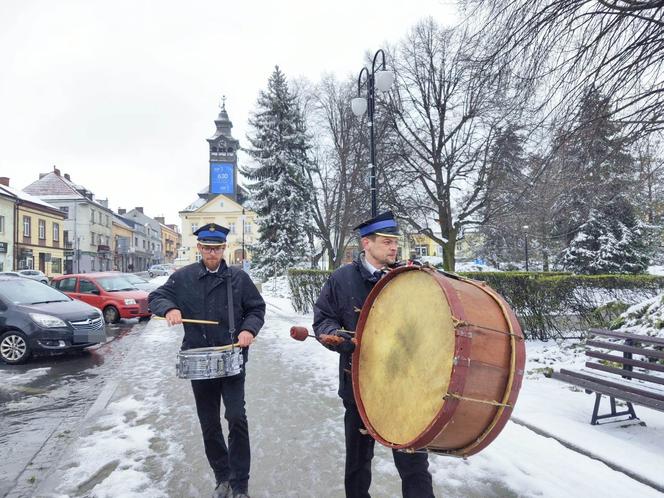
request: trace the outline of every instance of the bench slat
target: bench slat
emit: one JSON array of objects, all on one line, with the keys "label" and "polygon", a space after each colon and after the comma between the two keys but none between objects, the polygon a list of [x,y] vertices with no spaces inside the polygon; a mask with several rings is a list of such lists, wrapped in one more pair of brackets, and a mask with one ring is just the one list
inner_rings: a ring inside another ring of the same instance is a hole
[{"label": "bench slat", "polygon": [[623,339],[628,339],[643,343],[652,344],[660,346],[664,346],[664,338],[647,336],[639,334],[635,334],[631,333],[614,331],[603,329],[590,329],[590,333],[595,335],[599,335],[609,337]]},{"label": "bench slat", "polygon": [[611,367],[604,365],[596,363],[590,362],[586,362],[586,367],[593,369],[628,377],[647,381],[662,385],[664,385],[664,378],[649,375],[636,372],[628,371],[624,369]]},{"label": "bench slat", "polygon": [[664,366],[657,363],[653,363],[645,361],[625,358],[620,356],[588,350],[586,352],[586,356],[615,362],[636,367],[652,370],[653,371],[664,372]]},{"label": "bench slat", "polygon": [[645,350],[639,347],[625,345],[621,343],[615,343],[593,340],[589,340],[585,343],[588,346],[630,353],[639,354],[650,357],[660,359],[664,359],[664,351],[650,350]]},{"label": "bench slat", "polygon": [[[627,385],[635,383],[633,381],[627,380],[623,383],[593,376],[586,373],[564,369],[560,369],[560,373],[569,376],[593,382],[617,389],[653,398],[664,402],[664,392],[656,392],[640,388],[633,385]],[[553,376],[555,379],[555,371]]]},{"label": "bench slat", "polygon": [[664,411],[664,401],[658,400],[645,396],[628,392],[601,384],[596,382],[560,373],[554,372],[552,375],[555,379],[569,383],[589,390],[595,392],[641,405],[662,411]]}]

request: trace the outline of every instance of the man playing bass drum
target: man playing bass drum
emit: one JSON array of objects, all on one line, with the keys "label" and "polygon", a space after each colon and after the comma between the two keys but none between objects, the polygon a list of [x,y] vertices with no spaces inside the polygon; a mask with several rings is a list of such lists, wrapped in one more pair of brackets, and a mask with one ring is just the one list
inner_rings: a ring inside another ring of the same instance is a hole
[{"label": "man playing bass drum", "polygon": [[[351,363],[354,347],[349,334],[337,331],[341,329],[355,331],[360,311],[369,293],[388,268],[395,266],[400,233],[393,213],[388,211],[356,227],[359,233],[363,250],[355,261],[334,271],[324,286],[314,308],[314,330],[316,335],[337,333],[347,340],[332,348],[340,354],[339,369],[339,395],[342,399],[345,409],[344,421],[346,450],[345,473],[345,491],[348,498],[368,498],[371,481],[371,466],[375,441],[365,430],[354,399],[351,376]],[[407,453],[393,450],[393,458],[402,481],[402,493],[404,498],[433,498],[432,479],[428,469],[428,457],[426,453]]]}]

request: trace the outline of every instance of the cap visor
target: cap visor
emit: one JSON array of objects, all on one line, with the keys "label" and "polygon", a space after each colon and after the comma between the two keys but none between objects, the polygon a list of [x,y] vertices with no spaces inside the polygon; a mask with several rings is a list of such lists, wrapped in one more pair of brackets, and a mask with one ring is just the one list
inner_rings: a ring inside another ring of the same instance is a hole
[{"label": "cap visor", "polygon": [[401,234],[397,233],[390,233],[378,232],[374,232],[373,235],[377,235],[385,237],[398,238],[402,237],[401,236]]},{"label": "cap visor", "polygon": [[203,241],[196,241],[200,244],[206,246],[216,246],[225,245],[226,243],[226,241],[221,242]]}]

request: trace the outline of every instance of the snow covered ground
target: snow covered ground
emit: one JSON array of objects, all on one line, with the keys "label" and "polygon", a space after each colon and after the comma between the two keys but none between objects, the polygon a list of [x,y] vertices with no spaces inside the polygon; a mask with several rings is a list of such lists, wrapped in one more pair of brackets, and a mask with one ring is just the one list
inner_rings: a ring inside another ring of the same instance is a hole
[{"label": "snow covered ground", "polygon": [[[488,449],[466,460],[432,455],[430,461],[437,496],[464,497],[542,496],[547,497],[662,496],[658,491],[586,455],[594,454],[663,488],[662,453],[664,446],[664,414],[636,406],[637,414],[645,424],[609,424],[593,427],[589,423],[594,397],[543,375],[547,369],[579,366],[583,361],[582,350],[573,343],[550,343],[529,342],[526,376],[512,420]],[[188,382],[175,378],[174,360],[182,335],[181,330],[153,320],[134,338],[137,342],[109,381],[115,389],[108,404],[90,416],[47,480],[38,485],[35,496],[54,497],[188,497],[209,496],[214,483],[203,452],[200,431]],[[314,341],[296,342],[289,338],[290,325],[310,325],[313,318],[292,312],[283,278],[272,286],[262,285],[268,304],[266,324],[251,352],[248,368],[247,400],[253,456],[250,490],[253,497],[343,497],[343,408],[337,396],[337,356]],[[377,444],[372,487],[373,497],[400,496],[400,482],[389,451]]]}]

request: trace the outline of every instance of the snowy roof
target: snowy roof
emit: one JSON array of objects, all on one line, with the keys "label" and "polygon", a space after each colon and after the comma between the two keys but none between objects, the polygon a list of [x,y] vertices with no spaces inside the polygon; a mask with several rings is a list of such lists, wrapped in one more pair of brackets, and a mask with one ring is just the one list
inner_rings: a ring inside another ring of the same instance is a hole
[{"label": "snowy roof", "polygon": [[28,202],[56,211],[60,212],[59,208],[53,205],[48,203],[37,197],[23,191],[4,185],[0,185],[0,191],[13,197]]},{"label": "snowy roof", "polygon": [[81,185],[76,184],[62,176],[56,172],[49,172],[36,181],[25,187],[24,191],[30,194],[49,200],[84,199],[85,201],[93,204],[98,207],[111,211],[109,208],[91,198],[93,193]]},{"label": "snowy roof", "polygon": [[208,202],[207,199],[203,198],[199,198],[181,211],[182,212],[191,212],[195,211],[200,208]]}]

